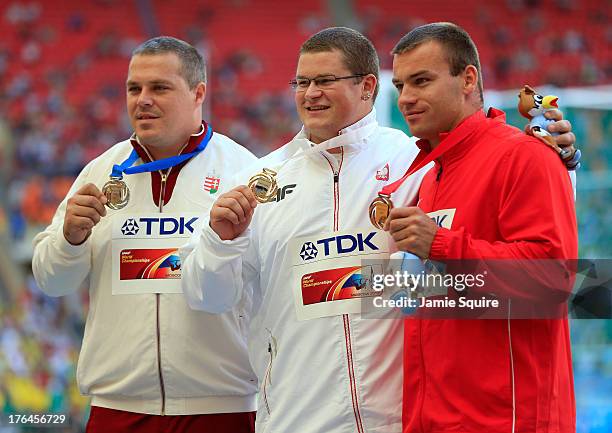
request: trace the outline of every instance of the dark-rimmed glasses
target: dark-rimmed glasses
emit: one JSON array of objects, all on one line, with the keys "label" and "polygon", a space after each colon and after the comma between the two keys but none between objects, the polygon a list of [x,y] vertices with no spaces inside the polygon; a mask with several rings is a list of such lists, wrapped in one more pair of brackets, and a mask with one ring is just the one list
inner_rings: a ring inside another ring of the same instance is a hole
[{"label": "dark-rimmed glasses", "polygon": [[338,77],[331,75],[326,75],[318,76],[314,78],[308,78],[302,77],[291,80],[289,83],[294,90],[298,92],[306,91],[309,87],[312,81],[314,82],[316,87],[320,89],[324,89],[332,87],[337,81],[347,79],[364,77],[368,74],[357,74],[346,76]]}]

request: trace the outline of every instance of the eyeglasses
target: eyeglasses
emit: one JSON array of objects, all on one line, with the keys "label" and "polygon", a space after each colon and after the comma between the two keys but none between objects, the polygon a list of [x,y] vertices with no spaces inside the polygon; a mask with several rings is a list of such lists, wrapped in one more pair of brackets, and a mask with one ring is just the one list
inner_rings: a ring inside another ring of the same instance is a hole
[{"label": "eyeglasses", "polygon": [[363,77],[368,74],[355,74],[349,76],[337,77],[334,75],[325,75],[316,77],[311,79],[309,78],[297,78],[293,80],[289,81],[289,83],[296,92],[302,92],[307,90],[313,81],[318,89],[324,89],[333,87],[336,82],[340,80]]}]

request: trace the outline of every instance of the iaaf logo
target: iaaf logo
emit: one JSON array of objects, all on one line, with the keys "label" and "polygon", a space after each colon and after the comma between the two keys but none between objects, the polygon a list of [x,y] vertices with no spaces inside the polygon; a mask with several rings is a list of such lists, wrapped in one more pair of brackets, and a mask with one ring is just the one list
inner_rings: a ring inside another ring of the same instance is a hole
[{"label": "iaaf logo", "polygon": [[121,228],[122,235],[135,236],[140,230],[139,224],[144,227],[146,235],[156,234],[163,235],[167,235],[193,233],[194,229],[193,225],[198,219],[198,217],[192,217],[188,219],[184,217],[175,218],[171,217],[154,218],[150,217],[142,217],[138,219],[138,224],[134,218],[130,218],[125,221]]},{"label": "iaaf logo", "polygon": [[298,185],[294,184],[289,184],[278,188],[275,201],[278,202],[284,199],[287,195],[291,194],[296,187]]},{"label": "iaaf logo", "polygon": [[337,254],[344,254],[356,251],[364,252],[367,248],[376,252],[380,248],[374,244],[372,240],[377,232],[371,232],[368,234],[357,233],[355,236],[349,234],[330,237],[318,240],[314,242],[306,242],[303,244],[299,254],[303,261],[311,260],[317,257],[320,249],[316,246],[322,247],[324,256],[328,256],[334,252]]}]

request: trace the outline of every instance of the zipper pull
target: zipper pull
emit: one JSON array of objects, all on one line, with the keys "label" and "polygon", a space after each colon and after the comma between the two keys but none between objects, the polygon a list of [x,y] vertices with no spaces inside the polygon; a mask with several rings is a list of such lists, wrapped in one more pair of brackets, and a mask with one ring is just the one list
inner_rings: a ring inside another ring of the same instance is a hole
[{"label": "zipper pull", "polygon": [[168,176],[169,170],[166,172],[160,172],[161,178],[160,190],[159,199],[159,211],[162,212],[163,210],[164,203],[165,197],[166,184]]},{"label": "zipper pull", "polygon": [[338,183],[339,181],[339,173],[334,173],[334,183]]}]

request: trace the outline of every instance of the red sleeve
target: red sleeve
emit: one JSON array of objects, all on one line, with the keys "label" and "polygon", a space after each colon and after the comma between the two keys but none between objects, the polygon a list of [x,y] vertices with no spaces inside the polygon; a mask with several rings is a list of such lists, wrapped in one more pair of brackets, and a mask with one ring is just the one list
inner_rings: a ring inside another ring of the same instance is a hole
[{"label": "red sleeve", "polygon": [[[513,146],[498,166],[499,181],[490,186],[492,199],[496,193],[499,198],[497,225],[499,232],[496,237],[500,240],[492,242],[474,237],[463,228],[452,230],[441,228],[437,232],[431,247],[430,258],[434,260],[455,259],[503,259],[504,268],[512,278],[499,278],[495,285],[497,293],[512,297],[532,299],[542,293],[533,293],[533,287],[544,287],[565,298],[573,282],[569,276],[567,259],[577,259],[577,232],[573,193],[569,176],[558,157],[545,146],[539,143],[522,143],[523,145]],[[501,263],[501,260],[488,260],[489,264],[494,262]],[[477,226],[479,222],[475,221],[473,226]]]}]

